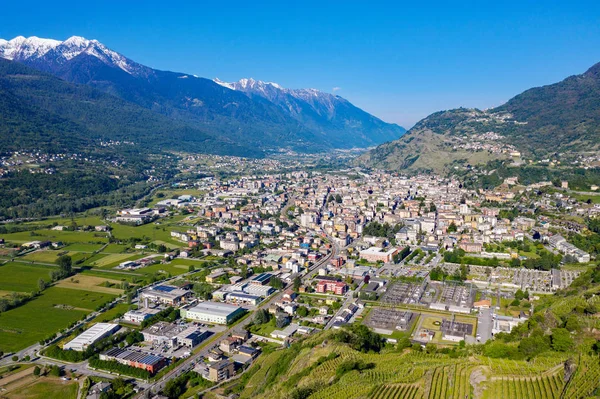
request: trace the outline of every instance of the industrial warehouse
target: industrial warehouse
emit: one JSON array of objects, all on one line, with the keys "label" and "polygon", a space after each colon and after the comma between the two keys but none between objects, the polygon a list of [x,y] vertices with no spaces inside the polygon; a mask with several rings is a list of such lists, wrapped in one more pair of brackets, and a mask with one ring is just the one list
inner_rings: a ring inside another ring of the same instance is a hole
[{"label": "industrial warehouse", "polygon": [[114,348],[100,355],[100,360],[109,361],[114,361],[132,367],[146,370],[152,374],[155,373],[167,364],[167,359],[163,357],[131,350],[127,349]]},{"label": "industrial warehouse", "polygon": [[119,324],[107,323],[98,323],[75,338],[64,345],[62,349],[66,350],[85,351],[88,347],[101,339],[110,335],[120,329]]},{"label": "industrial warehouse", "polygon": [[240,316],[245,313],[245,309],[234,305],[214,302],[202,302],[189,309],[183,308],[180,310],[182,318],[209,323],[210,324],[228,324],[230,323]]}]

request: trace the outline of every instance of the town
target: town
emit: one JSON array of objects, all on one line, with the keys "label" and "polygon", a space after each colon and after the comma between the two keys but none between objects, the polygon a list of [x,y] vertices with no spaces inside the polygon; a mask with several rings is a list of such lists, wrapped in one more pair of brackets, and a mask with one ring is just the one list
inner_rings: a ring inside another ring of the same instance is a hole
[{"label": "town", "polygon": [[[122,389],[153,395],[173,389],[178,382],[199,376],[185,397],[214,389],[248,369],[262,353],[289,346],[303,337],[352,324],[363,324],[382,336],[391,346],[406,338],[416,345],[458,346],[485,343],[499,333],[507,333],[532,316],[534,301],[569,286],[597,254],[585,251],[579,236],[586,228],[584,221],[598,217],[600,205],[569,194],[567,181],[558,189],[544,181],[524,187],[513,177],[492,190],[466,190],[458,180],[427,175],[407,176],[345,168],[336,172],[294,171],[283,173],[253,171],[235,178],[206,177],[161,187],[138,207],[65,218],[5,225],[1,235],[3,264],[0,268],[0,311],[7,313],[0,323],[1,366],[23,362],[44,373],[55,372],[67,381],[85,381],[89,399],[113,388],[116,376],[129,378]],[[0,379],[0,393],[16,389],[28,380],[11,376],[28,375],[27,367]],[[221,157],[213,166],[263,170],[264,164],[251,165],[240,159]],[[35,327],[8,315],[38,312],[40,325]]]}]

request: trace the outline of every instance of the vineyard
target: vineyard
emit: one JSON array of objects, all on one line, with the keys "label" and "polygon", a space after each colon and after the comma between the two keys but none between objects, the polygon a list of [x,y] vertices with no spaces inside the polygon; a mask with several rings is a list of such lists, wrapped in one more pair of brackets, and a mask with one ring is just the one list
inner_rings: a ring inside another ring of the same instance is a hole
[{"label": "vineyard", "polygon": [[[567,385],[564,380],[564,364],[571,354],[551,352],[537,356],[532,361],[497,359],[473,354],[468,357],[452,357],[446,354],[406,349],[402,351],[386,348],[380,353],[364,353],[356,351],[342,343],[324,340],[322,336],[314,336],[307,339],[301,348],[275,351],[261,356],[257,361],[240,395],[240,399],[284,399],[297,396],[292,395],[296,390],[308,399],[435,399],[439,398],[450,399],[518,399],[537,398],[544,399],[561,398],[572,399],[586,397],[594,392],[600,380],[600,363],[598,357],[584,356],[574,358],[574,374]],[[342,366],[353,362],[368,366],[360,369],[351,369],[341,373]]]},{"label": "vineyard", "polygon": [[469,380],[473,367],[463,361],[463,363],[450,366],[440,367],[435,368],[430,374],[430,379],[427,383],[426,393],[426,397],[430,399],[438,398],[463,399],[467,397],[471,397],[471,386]]},{"label": "vineyard", "polygon": [[421,387],[417,385],[401,384],[394,384],[392,385],[382,385],[377,387],[373,392],[370,397],[372,399],[420,399],[423,395]]},{"label": "vineyard", "polygon": [[575,375],[570,380],[562,397],[566,399],[574,399],[588,396],[598,387],[598,383],[600,380],[600,360],[598,356],[579,356],[578,365],[575,371]]},{"label": "vineyard", "polygon": [[564,384],[561,374],[555,373],[556,374],[539,377],[495,377],[487,384],[487,388],[484,392],[482,399],[515,399],[530,398],[551,399],[560,397]]},{"label": "vineyard", "polygon": [[484,357],[480,357],[481,364],[489,366],[493,376],[495,375],[535,376],[548,370],[562,365],[568,356],[561,357],[554,355],[547,357],[541,356],[536,358],[532,361],[497,359],[493,359]]}]

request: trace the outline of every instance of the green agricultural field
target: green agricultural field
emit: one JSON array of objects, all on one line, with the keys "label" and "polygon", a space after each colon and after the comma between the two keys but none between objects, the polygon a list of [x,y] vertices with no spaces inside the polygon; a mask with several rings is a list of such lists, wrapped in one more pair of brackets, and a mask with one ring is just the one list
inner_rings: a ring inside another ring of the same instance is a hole
[{"label": "green agricultural field", "polygon": [[109,301],[115,298],[115,295],[103,293],[54,287],[50,287],[44,291],[42,295],[24,306],[25,307],[30,303],[35,303],[39,306],[48,306],[52,307],[59,306],[64,306],[73,308],[79,310],[88,311],[92,311]]},{"label": "green agricultural field", "polygon": [[109,254],[105,254],[101,253],[102,254],[86,254],[87,259],[83,262],[83,265],[92,266],[96,266],[96,263],[107,256]]},{"label": "green agricultural field", "polygon": [[99,242],[106,243],[108,240],[106,233],[71,231],[60,231],[41,229],[34,232],[28,232],[30,231],[14,233],[4,234],[3,237],[7,242],[11,242],[19,244],[32,241],[50,240],[54,242],[73,243],[97,243]]},{"label": "green agricultural field", "polygon": [[117,254],[125,252],[129,247],[130,246],[118,244],[113,244],[111,243],[106,246],[102,251],[102,253],[113,254]]},{"label": "green agricultural field", "polygon": [[[82,215],[72,218],[51,218],[44,221],[37,222],[43,224],[52,224],[56,223],[57,225],[66,226],[71,226],[74,221],[78,226],[85,226],[92,225],[90,226],[104,225],[108,224],[98,216],[86,216]],[[35,221],[31,223],[36,223]]]},{"label": "green agricultural field", "polygon": [[59,254],[63,253],[63,251],[49,250],[39,250],[28,254],[22,257],[21,259],[34,262],[47,263],[55,263],[57,259]]},{"label": "green agricultural field", "polygon": [[47,266],[33,265],[17,262],[9,262],[3,265],[0,265],[0,291],[34,292],[38,290],[38,281],[40,278],[47,282],[51,281],[50,274],[55,268]]},{"label": "green agricultural field", "polygon": [[121,239],[127,239],[131,237],[136,237],[142,239],[147,239],[151,241],[159,240],[177,245],[177,242],[171,239],[170,231],[186,229],[183,227],[170,227],[167,221],[163,221],[165,224],[158,225],[151,223],[140,226],[132,226],[117,224],[112,224],[112,233],[114,237]]},{"label": "green agricultural field", "polygon": [[95,276],[104,278],[109,279],[113,279],[121,281],[126,281],[131,282],[136,279],[145,277],[142,275],[134,272],[120,271],[105,271],[101,269],[86,269],[77,274]]},{"label": "green agricultural field", "polygon": [[[55,264],[59,256],[65,254],[65,251],[61,250],[40,250],[28,254],[22,257],[21,259],[37,263],[42,263]],[[91,255],[91,253],[77,252],[67,252],[66,254],[70,256],[73,262],[83,259]]]},{"label": "green agricultural field", "polygon": [[103,244],[88,244],[79,243],[75,244],[71,244],[62,249],[62,250],[77,252],[93,252],[97,251],[102,248]]},{"label": "green agricultural field", "polygon": [[47,289],[38,297],[19,307],[0,314],[0,350],[7,352],[19,350],[33,344],[66,327],[71,323],[79,319],[114,298],[114,295],[70,289],[52,287]]},{"label": "green agricultural field", "polygon": [[[42,228],[42,229],[54,226],[66,226],[68,227],[72,225],[73,221],[79,226],[87,226],[106,225],[107,223],[100,218],[96,216],[79,216],[72,219],[70,218],[51,217],[40,220],[33,221],[21,224],[18,225],[20,226],[26,225],[25,226]],[[7,224],[6,226],[9,228],[17,225],[15,224]]]},{"label": "green agricultural field", "polygon": [[109,310],[101,314],[92,320],[90,324],[101,322],[109,322],[115,319],[118,315],[126,313],[130,309],[130,305],[122,303],[119,303]]}]

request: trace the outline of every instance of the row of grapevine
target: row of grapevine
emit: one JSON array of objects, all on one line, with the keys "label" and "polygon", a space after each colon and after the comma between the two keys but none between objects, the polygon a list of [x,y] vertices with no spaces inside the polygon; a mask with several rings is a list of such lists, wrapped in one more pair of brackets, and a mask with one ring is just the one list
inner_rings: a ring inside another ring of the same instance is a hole
[{"label": "row of grapevine", "polygon": [[448,380],[447,372],[446,371],[446,367],[438,367],[434,369],[431,379],[429,390],[428,399],[435,399],[442,398],[447,396]]},{"label": "row of grapevine", "polygon": [[580,356],[574,377],[572,376],[564,395],[564,399],[572,399],[586,397],[592,392],[600,386],[600,361],[598,356],[587,356]]},{"label": "row of grapevine", "polygon": [[344,375],[338,383],[329,386],[309,396],[310,399],[343,399],[361,397],[366,397],[373,388],[373,384],[366,380],[358,376],[358,372],[355,371]]},{"label": "row of grapevine", "polygon": [[376,388],[373,392],[370,397],[372,399],[418,399],[422,398],[422,390],[418,385],[398,384],[392,385],[382,385]]},{"label": "row of grapevine", "polygon": [[501,377],[493,380],[488,383],[483,395],[483,399],[525,399],[529,398],[550,399],[556,399],[560,398],[563,385],[561,381],[561,377],[558,374],[548,375],[540,377]]},{"label": "row of grapevine", "polygon": [[471,396],[470,393],[471,390],[470,385],[470,375],[472,369],[470,365],[460,364],[455,366],[453,374],[451,381],[452,388],[450,397],[454,399],[463,399]]},{"label": "row of grapevine", "polygon": [[511,375],[522,376],[529,375],[534,376],[544,372],[557,366],[564,362],[564,358],[553,356],[555,357],[541,357],[530,362],[519,360],[497,359],[483,358],[483,364],[488,365],[494,375]]}]

